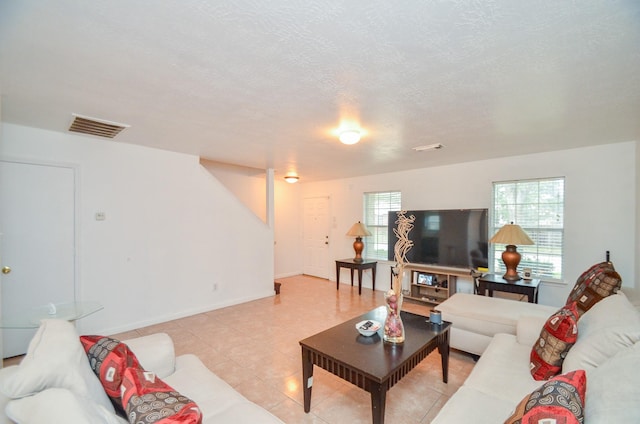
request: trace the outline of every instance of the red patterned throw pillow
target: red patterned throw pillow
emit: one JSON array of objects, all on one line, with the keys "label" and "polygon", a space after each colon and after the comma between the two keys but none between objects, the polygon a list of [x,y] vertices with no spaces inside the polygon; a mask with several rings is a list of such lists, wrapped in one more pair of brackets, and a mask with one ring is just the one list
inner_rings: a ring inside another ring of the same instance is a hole
[{"label": "red patterned throw pillow", "polygon": [[125,408],[129,423],[184,424],[201,424],[202,416],[198,406],[190,399],[182,395],[165,383],[152,372],[147,372],[139,368],[127,368],[124,373],[122,385],[122,402]]},{"label": "red patterned throw pillow", "polygon": [[123,407],[120,396],[120,388],[125,369],[129,367],[140,367],[139,361],[127,345],[115,339],[103,336],[91,335],[80,336],[80,340],[87,355],[91,368],[98,377],[105,391],[118,411],[124,413]]},{"label": "red patterned throw pillow", "polygon": [[558,374],[561,370],[563,361],[570,348],[576,342],[578,333],[577,321],[579,317],[575,301],[562,308],[548,319],[541,330],[540,336],[533,347],[530,356],[530,370],[532,375],[535,380],[546,380]]},{"label": "red patterned throw pillow", "polygon": [[602,299],[612,294],[614,294],[620,289],[622,282],[620,275],[616,272],[611,262],[604,262],[593,265],[578,278],[574,287],[568,296],[567,303],[576,302],[578,311],[580,316],[590,309],[594,305]]},{"label": "red patterned throw pillow", "polygon": [[514,413],[503,424],[538,424],[543,423],[582,424],[584,420],[584,404],[586,388],[586,375],[584,370],[577,370],[553,378],[531,393],[525,396],[517,406]]}]

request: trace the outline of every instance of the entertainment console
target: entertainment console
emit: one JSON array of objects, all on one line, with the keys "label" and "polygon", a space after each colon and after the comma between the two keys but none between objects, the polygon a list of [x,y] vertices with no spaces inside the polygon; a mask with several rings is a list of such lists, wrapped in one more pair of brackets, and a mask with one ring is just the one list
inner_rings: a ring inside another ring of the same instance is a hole
[{"label": "entertainment console", "polygon": [[469,271],[457,268],[449,268],[415,264],[410,264],[405,267],[406,271],[410,272],[410,288],[409,295],[405,294],[405,299],[431,304],[440,304],[456,293],[457,281],[458,277],[469,277]]}]

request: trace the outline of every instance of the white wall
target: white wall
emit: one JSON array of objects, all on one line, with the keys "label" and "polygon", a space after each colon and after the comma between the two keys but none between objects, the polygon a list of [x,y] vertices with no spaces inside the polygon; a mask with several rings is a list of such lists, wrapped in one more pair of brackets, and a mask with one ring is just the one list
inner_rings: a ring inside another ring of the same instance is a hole
[{"label": "white wall", "polygon": [[[313,183],[300,184],[300,203],[304,198],[325,195],[331,196],[332,217],[335,227],[331,229],[330,262],[327,266],[330,271],[334,266],[333,259],[353,256],[352,239],[344,235],[351,225],[362,217],[362,196],[364,192],[396,190],[402,191],[402,206],[408,209],[490,208],[492,181],[562,176],[566,176],[565,222],[565,251],[564,272],[566,285],[545,284],[540,293],[540,303],[559,306],[563,304],[577,277],[590,266],[605,259],[605,251],[610,249],[612,260],[623,279],[623,286],[634,287],[636,267],[636,232],[637,181],[636,172],[637,154],[635,141],[593,147],[489,160],[432,168]],[[376,288],[383,290],[389,288],[389,267],[382,261],[378,266]],[[368,274],[363,285],[372,287]],[[340,279],[347,281],[346,275]]]},{"label": "white wall", "polygon": [[280,278],[300,274],[302,271],[302,236],[301,204],[299,200],[300,187],[300,183],[292,184],[276,180],[274,185],[275,203],[275,274],[276,278]]},{"label": "white wall", "polygon": [[[635,261],[635,275],[640,276],[640,141],[636,143],[635,171],[636,175],[636,187],[635,196],[636,202],[635,206],[636,208],[635,212],[636,216],[636,226],[635,237],[636,241],[635,248],[635,253],[634,257]],[[636,283],[635,287],[636,291],[640,291],[640,283]]]},{"label": "white wall", "polygon": [[[4,145],[1,153],[4,157],[58,163],[76,164],[79,169],[79,214],[77,218],[79,234],[78,258],[79,268],[78,297],[83,300],[100,300],[105,310],[77,322],[82,331],[111,334],[254,299],[273,295],[273,231],[208,172],[200,166],[198,157],[97,139],[18,126],[4,123],[2,127]],[[97,211],[106,213],[106,221],[96,221],[94,217]]]},{"label": "white wall", "polygon": [[265,171],[231,165],[221,164],[220,163],[201,159],[200,164],[206,169],[231,192],[246,206],[256,214],[263,222],[267,222],[267,184]]}]

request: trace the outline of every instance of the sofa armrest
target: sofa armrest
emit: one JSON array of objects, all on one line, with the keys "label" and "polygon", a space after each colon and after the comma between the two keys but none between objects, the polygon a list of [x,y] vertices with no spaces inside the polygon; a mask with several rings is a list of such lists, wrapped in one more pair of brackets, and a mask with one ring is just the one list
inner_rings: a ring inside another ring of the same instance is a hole
[{"label": "sofa armrest", "polygon": [[545,323],[548,318],[539,316],[522,316],[517,320],[516,335],[518,343],[525,345],[533,346],[538,339],[541,331]]},{"label": "sofa armrest", "polygon": [[165,333],[158,333],[150,335],[123,341],[131,350],[135,354],[141,365],[145,370],[154,372],[160,378],[165,378],[175,372],[175,353],[173,341],[169,335]]}]

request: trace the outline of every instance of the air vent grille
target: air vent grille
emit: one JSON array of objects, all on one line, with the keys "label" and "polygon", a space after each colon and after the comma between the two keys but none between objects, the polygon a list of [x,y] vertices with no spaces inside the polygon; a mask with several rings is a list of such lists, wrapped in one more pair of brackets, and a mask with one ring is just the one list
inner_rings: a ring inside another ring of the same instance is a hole
[{"label": "air vent grille", "polygon": [[91,135],[108,138],[113,138],[119,134],[124,129],[129,127],[129,125],[84,116],[73,114],[74,118],[69,128],[69,131],[74,132]]}]

